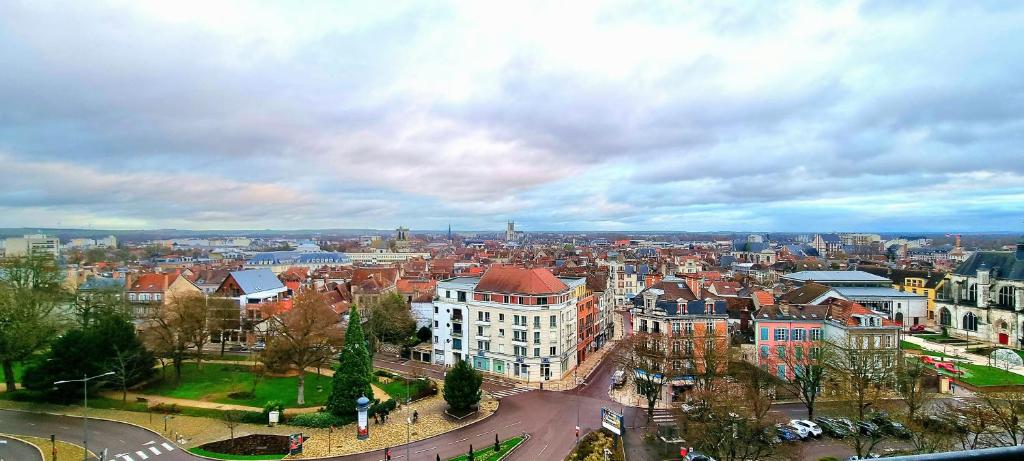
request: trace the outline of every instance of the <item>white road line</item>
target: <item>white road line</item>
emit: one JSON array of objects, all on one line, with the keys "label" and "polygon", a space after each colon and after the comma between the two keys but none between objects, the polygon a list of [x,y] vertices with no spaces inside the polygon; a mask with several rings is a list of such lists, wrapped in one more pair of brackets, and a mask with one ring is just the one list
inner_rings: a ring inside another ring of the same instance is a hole
[{"label": "white road line", "polygon": [[126,455],[122,455],[121,457],[126,461],[134,461],[130,456]]},{"label": "white road line", "polygon": [[155,447],[149,447],[149,450],[156,455],[160,455],[162,453]]},{"label": "white road line", "polygon": [[548,446],[547,443],[540,451],[538,454],[538,456],[542,455],[544,451],[545,451]]},{"label": "white road line", "polygon": [[142,451],[136,451],[135,454],[141,458],[142,460],[148,459],[148,455],[147,455]]},{"label": "white road line", "polygon": [[155,444],[156,442],[152,440],[143,444],[144,446],[149,445]]},{"label": "white road line", "polygon": [[504,428],[508,428],[519,424],[522,422],[520,421],[518,421],[516,422],[506,426],[504,426]]},{"label": "white road line", "polygon": [[483,433],[478,434],[474,437],[478,437],[489,434],[490,433],[495,431],[492,430],[490,430]]},{"label": "white road line", "polygon": [[165,442],[160,444],[168,451],[170,451],[174,450],[174,447],[169,444]]}]

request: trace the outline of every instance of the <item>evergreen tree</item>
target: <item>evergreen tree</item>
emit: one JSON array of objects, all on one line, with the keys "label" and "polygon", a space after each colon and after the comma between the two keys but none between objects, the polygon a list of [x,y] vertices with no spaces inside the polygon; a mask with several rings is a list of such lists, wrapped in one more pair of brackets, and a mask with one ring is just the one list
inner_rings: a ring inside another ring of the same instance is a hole
[{"label": "evergreen tree", "polygon": [[47,392],[55,400],[72,400],[81,398],[81,386],[65,385],[54,388],[52,383],[59,380],[80,379],[85,375],[90,376],[112,371],[116,375],[94,383],[90,391],[103,386],[115,387],[125,391],[130,386],[148,379],[154,373],[155,357],[145,349],[136,335],[133,324],[120,313],[110,313],[93,318],[88,326],[73,329],[58,338],[41,360],[27,368],[24,377],[25,388]]},{"label": "evergreen tree", "polygon": [[339,365],[334,374],[331,393],[326,406],[327,410],[336,416],[354,416],[356,409],[356,401],[361,395],[372,399],[373,393],[370,385],[372,372],[372,360],[368,351],[359,313],[354,306],[350,311],[349,323],[346,332],[344,345],[339,357]]},{"label": "evergreen tree", "polygon": [[477,371],[472,369],[465,360],[460,360],[456,364],[446,375],[443,393],[444,398],[449,405],[451,409],[458,411],[464,411],[469,409],[478,403],[481,397],[481,393],[480,389],[482,382],[482,375]]}]

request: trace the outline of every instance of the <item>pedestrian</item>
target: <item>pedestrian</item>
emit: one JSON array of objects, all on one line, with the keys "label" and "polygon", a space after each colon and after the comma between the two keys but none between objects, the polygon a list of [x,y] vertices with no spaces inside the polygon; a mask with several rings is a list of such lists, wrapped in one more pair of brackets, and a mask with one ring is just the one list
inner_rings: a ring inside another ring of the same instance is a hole
[{"label": "pedestrian", "polygon": [[412,417],[413,424],[414,422],[415,424],[418,420],[418,411],[416,410],[414,410]]},{"label": "pedestrian", "polygon": [[380,424],[380,419],[379,421],[378,415],[375,411],[373,414],[375,424]]}]

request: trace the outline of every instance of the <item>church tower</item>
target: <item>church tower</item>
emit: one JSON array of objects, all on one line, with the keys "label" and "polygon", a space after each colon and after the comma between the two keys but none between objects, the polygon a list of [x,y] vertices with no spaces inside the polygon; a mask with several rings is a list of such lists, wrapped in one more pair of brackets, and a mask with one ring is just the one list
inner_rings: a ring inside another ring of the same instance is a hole
[{"label": "church tower", "polygon": [[514,221],[508,221],[507,225],[506,236],[505,238],[507,242],[511,242],[516,240],[516,233],[515,228]]}]

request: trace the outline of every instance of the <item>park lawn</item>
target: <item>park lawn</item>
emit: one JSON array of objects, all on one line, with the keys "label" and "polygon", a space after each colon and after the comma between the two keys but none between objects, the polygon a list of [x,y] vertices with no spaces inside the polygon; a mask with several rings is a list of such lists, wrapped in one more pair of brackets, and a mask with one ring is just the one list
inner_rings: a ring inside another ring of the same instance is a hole
[{"label": "park lawn", "polygon": [[[158,395],[169,397],[249,406],[262,408],[268,401],[280,401],[287,407],[296,407],[297,377],[277,377],[265,376],[259,379],[252,397],[239,399],[231,398],[228,395],[234,392],[248,392],[253,390],[253,375],[249,366],[205,363],[200,370],[195,363],[185,363],[182,367],[182,383],[175,385],[173,369],[167,369],[167,378],[144,389],[143,393]],[[321,406],[325,404],[330,393],[331,378],[305,372],[305,407]],[[318,392],[317,383],[321,384],[322,390]]]},{"label": "park lawn", "polygon": [[278,460],[283,459],[286,455],[239,455],[218,453],[205,450],[201,448],[196,447],[188,450],[190,452],[194,454],[211,458],[227,460]]},{"label": "park lawn", "polygon": [[[500,450],[495,453],[493,444],[487,445],[485,448],[474,451],[474,461],[496,461],[507,455],[511,450],[522,443],[524,439],[521,437],[514,437],[500,442]],[[469,461],[468,453],[447,459],[447,461]]]},{"label": "park lawn", "polygon": [[904,340],[900,340],[900,345],[901,349],[922,351],[923,347],[917,344],[909,342]]},{"label": "park lawn", "polygon": [[935,357],[952,358],[953,356],[944,353],[926,349],[921,346],[917,344],[902,340],[901,339],[900,344],[901,349],[915,351],[923,355]]},{"label": "park lawn", "polygon": [[978,386],[994,386],[1017,385],[1024,385],[1024,376],[998,368],[988,366],[966,363],[958,364],[959,368],[964,371],[964,375],[960,379],[966,383]]},{"label": "park lawn", "polygon": [[373,384],[388,394],[391,398],[404,403],[409,395],[416,395],[420,389],[427,385],[427,381],[416,379],[409,379],[408,392],[406,382],[396,380],[386,383],[381,382],[378,376],[374,375]]}]

